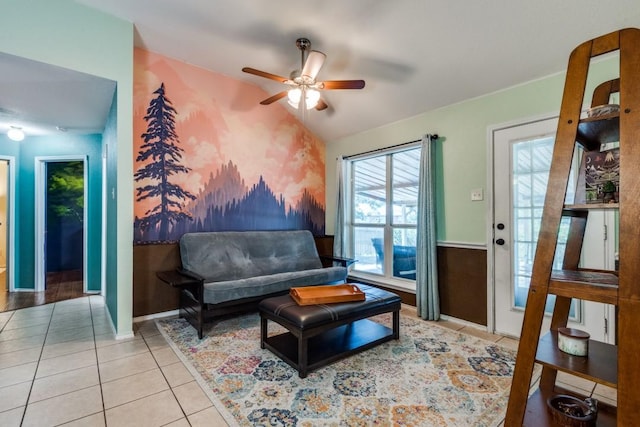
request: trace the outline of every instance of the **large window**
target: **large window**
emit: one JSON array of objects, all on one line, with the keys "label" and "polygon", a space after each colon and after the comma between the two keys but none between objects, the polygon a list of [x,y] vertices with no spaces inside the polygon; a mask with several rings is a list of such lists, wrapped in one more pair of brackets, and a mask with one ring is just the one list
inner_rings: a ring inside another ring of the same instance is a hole
[{"label": "large window", "polygon": [[349,160],[350,189],[348,203],[348,215],[346,227],[351,255],[358,260],[354,268],[354,272],[374,275],[382,279],[400,279],[409,284],[416,279],[417,202],[420,155],[420,145],[391,152]]}]

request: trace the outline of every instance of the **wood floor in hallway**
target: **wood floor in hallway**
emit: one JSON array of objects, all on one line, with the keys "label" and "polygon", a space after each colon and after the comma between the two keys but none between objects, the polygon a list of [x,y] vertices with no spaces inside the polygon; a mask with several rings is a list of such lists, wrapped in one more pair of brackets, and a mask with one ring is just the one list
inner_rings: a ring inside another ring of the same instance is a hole
[{"label": "wood floor in hallway", "polygon": [[76,270],[72,271],[52,272],[47,274],[47,279],[46,290],[42,292],[0,292],[0,312],[9,311],[61,301],[90,295],[83,293],[82,271]]}]

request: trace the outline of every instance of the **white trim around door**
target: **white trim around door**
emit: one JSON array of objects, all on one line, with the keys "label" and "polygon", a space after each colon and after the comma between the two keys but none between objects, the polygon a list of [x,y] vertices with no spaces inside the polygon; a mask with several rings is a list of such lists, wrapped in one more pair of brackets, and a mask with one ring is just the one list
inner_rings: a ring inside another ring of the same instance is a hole
[{"label": "white trim around door", "polygon": [[16,161],[14,156],[4,156],[0,155],[0,160],[7,162],[7,210],[6,214],[7,232],[6,240],[7,242],[6,248],[7,252],[6,257],[6,277],[8,281],[8,286],[9,292],[13,292],[17,291],[15,284],[15,269],[16,265],[15,260],[15,207]]},{"label": "white trim around door", "polygon": [[487,154],[487,190],[485,195],[486,199],[486,215],[487,221],[486,225],[487,257],[487,331],[495,333],[496,329],[495,318],[495,299],[496,295],[495,288],[495,277],[494,264],[495,266],[494,227],[495,220],[494,203],[495,198],[494,191],[495,184],[494,175],[494,141],[496,132],[511,128],[557,118],[559,114],[558,112],[508,122],[487,127],[487,136],[486,140]]},{"label": "white trim around door", "polygon": [[46,164],[49,162],[58,162],[79,161],[83,162],[84,185],[83,234],[83,258],[82,262],[83,268],[83,292],[87,294],[87,241],[87,216],[89,200],[88,199],[88,159],[86,155],[71,155],[67,156],[39,156],[35,157],[34,177],[35,185],[35,275],[34,279],[36,292],[44,291],[46,282],[45,249],[46,236],[45,238],[46,198]]}]

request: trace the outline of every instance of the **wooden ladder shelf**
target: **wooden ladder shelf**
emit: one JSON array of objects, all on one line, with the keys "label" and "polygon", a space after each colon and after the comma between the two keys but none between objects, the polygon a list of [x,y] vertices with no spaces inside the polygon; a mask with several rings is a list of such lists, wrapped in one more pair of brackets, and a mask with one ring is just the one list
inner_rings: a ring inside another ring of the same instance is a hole
[{"label": "wooden ladder shelf", "polygon": [[[598,412],[597,426],[625,426],[640,425],[640,291],[640,140],[640,30],[634,28],[620,30],[580,44],[570,55],[541,224],[505,423],[507,427],[524,425],[529,426],[555,425],[545,401],[555,394],[573,394],[556,386],[557,371],[564,372],[617,389],[617,407],[600,404]],[[564,206],[576,142],[586,151],[600,150],[601,143],[619,141],[620,151],[620,197],[617,205],[596,205]],[[616,305],[617,345],[590,340],[588,357],[572,356],[559,350],[557,344],[557,329],[567,325],[571,302],[573,298]],[[589,209],[619,208],[619,271],[580,270],[578,266]],[[601,117],[580,119],[591,58],[614,51],[619,51],[620,69],[619,78],[600,84],[593,93],[592,106],[607,104],[612,93],[620,92],[620,112]],[[552,270],[562,216],[571,218],[562,271]],[[540,336],[548,294],[556,296],[550,330]],[[543,367],[538,389],[530,396],[530,385],[536,362]]]}]

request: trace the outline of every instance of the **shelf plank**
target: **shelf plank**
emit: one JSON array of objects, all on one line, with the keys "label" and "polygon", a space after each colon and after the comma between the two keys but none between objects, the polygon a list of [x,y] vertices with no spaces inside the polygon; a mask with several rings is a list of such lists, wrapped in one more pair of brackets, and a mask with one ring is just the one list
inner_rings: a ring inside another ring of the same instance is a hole
[{"label": "shelf plank", "polygon": [[581,119],[579,123],[576,138],[577,142],[581,144],[586,151],[600,150],[601,144],[619,141],[619,113],[615,113],[598,117]]},{"label": "shelf plank", "polygon": [[587,357],[574,356],[559,350],[557,343],[557,331],[550,331],[539,340],[536,356],[536,362],[548,367],[580,377],[590,381],[606,385],[613,388],[617,388],[617,359],[618,351],[615,345],[608,344],[593,340],[589,340],[589,351]]},{"label": "shelf plank", "polygon": [[563,215],[569,216],[573,216],[576,212],[580,213],[585,212],[592,210],[614,210],[619,209],[619,203],[586,203],[582,204],[577,204],[565,205],[563,209]]},{"label": "shelf plank", "polygon": [[[585,397],[558,387],[552,392],[546,392],[539,389],[532,394],[528,401],[525,413],[524,421],[522,425],[526,427],[541,427],[545,426],[554,427],[563,427],[561,424],[555,423],[547,406],[547,399],[555,395],[560,394],[571,395],[575,397],[583,398]],[[598,402],[598,416],[596,422],[596,427],[615,427],[617,408]]]},{"label": "shelf plank", "polygon": [[611,272],[575,270],[553,270],[551,276],[548,292],[552,294],[572,298],[605,303],[608,304],[617,305],[618,301],[618,276]]}]

